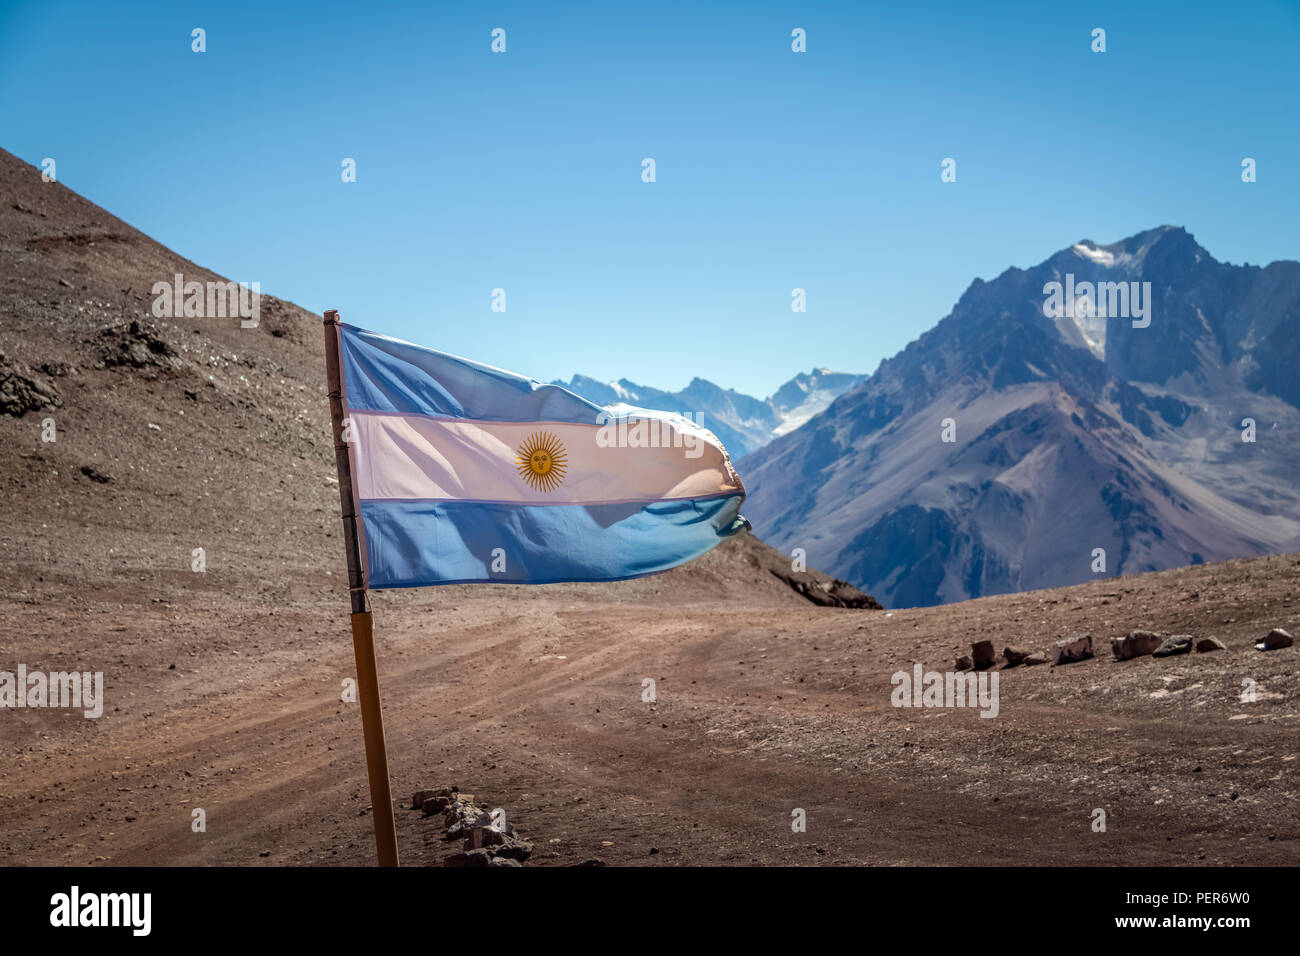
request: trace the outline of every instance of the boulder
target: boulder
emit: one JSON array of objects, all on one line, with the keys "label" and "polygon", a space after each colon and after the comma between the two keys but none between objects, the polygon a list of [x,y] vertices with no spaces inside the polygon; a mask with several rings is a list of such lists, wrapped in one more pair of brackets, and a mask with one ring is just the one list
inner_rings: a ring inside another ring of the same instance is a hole
[{"label": "boulder", "polygon": [[1280,629],[1273,629],[1262,639],[1255,644],[1256,649],[1265,651],[1283,648],[1292,646],[1294,642],[1292,637],[1287,631]]},{"label": "boulder", "polygon": [[1034,652],[1025,657],[1023,664],[1026,666],[1030,666],[1044,664],[1048,663],[1047,655],[1042,652]]},{"label": "boulder", "polygon": [[1093,657],[1092,641],[1091,634],[1075,633],[1056,642],[1053,648],[1052,657],[1052,665],[1058,665],[1082,661]]},{"label": "boulder", "polygon": [[973,663],[971,657],[967,655],[956,658],[955,667],[956,671],[965,671],[973,668]]},{"label": "boulder", "polygon": [[1155,632],[1144,630],[1132,630],[1124,638],[1111,638],[1111,648],[1114,660],[1119,661],[1127,660],[1142,656],[1150,655],[1161,645],[1161,639]]},{"label": "boulder", "polygon": [[1196,642],[1195,648],[1198,653],[1212,652],[1226,649],[1225,645],[1215,637],[1203,637]]},{"label": "boulder", "polygon": [[992,642],[987,640],[972,643],[972,654],[973,666],[975,670],[983,670],[992,666],[995,661],[995,654]]},{"label": "boulder", "polygon": [[1191,653],[1193,639],[1191,635],[1181,634],[1183,635],[1173,635],[1168,638],[1152,653],[1153,657],[1161,658]]}]

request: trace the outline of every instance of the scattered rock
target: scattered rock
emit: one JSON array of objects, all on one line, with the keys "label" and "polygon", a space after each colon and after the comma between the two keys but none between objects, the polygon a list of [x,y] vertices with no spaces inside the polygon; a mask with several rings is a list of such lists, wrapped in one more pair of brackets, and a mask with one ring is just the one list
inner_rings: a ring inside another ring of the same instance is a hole
[{"label": "scattered rock", "polygon": [[485,827],[474,827],[470,829],[466,838],[467,848],[474,849],[504,846],[511,838],[508,834],[489,825]]},{"label": "scattered rock", "polygon": [[955,669],[958,671],[963,671],[973,669],[973,663],[971,657],[968,655],[964,655],[957,658],[955,664]]},{"label": "scattered rock", "polygon": [[[471,804],[473,799],[472,795],[458,793],[458,787],[452,787],[417,791],[412,801],[418,801],[418,807],[427,815],[445,811],[458,803]],[[470,814],[462,814],[466,819],[470,818]]]},{"label": "scattered rock", "polygon": [[882,610],[881,606],[877,600],[847,582],[811,572],[795,572],[782,567],[768,567],[769,571],[806,599],[821,606]]},{"label": "scattered rock", "polygon": [[1122,661],[1132,659],[1137,657],[1151,655],[1161,644],[1161,637],[1154,632],[1145,630],[1132,630],[1124,638],[1111,638],[1111,649],[1115,661]]},{"label": "scattered rock", "polygon": [[521,863],[531,855],[533,847],[530,842],[514,838],[508,838],[503,844],[495,848],[496,855],[517,861]]},{"label": "scattered rock", "polygon": [[1198,653],[1212,652],[1219,650],[1225,650],[1226,648],[1224,644],[1216,638],[1210,637],[1203,637],[1196,642],[1195,648]]},{"label": "scattered rock", "polygon": [[29,411],[62,406],[62,400],[53,383],[40,381],[35,371],[21,362],[10,359],[0,352],[0,413],[20,417]]},{"label": "scattered rock", "polygon": [[100,472],[91,465],[86,465],[81,467],[80,472],[86,477],[95,482],[103,484],[112,481],[111,477]]},{"label": "scattered rock", "polygon": [[492,864],[493,854],[487,849],[474,849],[453,855],[445,861],[445,865],[455,867],[486,867]]},{"label": "scattered rock", "polygon": [[1005,661],[1005,667],[1009,668],[1018,666],[1024,663],[1030,655],[1030,652],[1021,648],[1010,646],[1005,646],[1003,653],[1003,657]]},{"label": "scattered rock", "polygon": [[105,367],[128,367],[138,369],[156,369],[169,370],[178,368],[183,364],[180,356],[160,335],[157,329],[151,324],[133,320],[131,322],[108,327],[100,331],[99,336],[101,343],[101,358]]},{"label": "scattered rock", "polygon": [[446,865],[471,867],[482,866],[507,866],[518,865],[529,858],[533,851],[533,844],[516,836],[513,826],[498,827],[490,814],[473,803],[474,795],[460,792],[456,787],[417,790],[412,797],[412,805],[425,813],[426,817],[438,814],[445,828],[444,840],[464,839],[464,851],[447,859]]},{"label": "scattered rock", "polygon": [[1052,665],[1058,665],[1082,661],[1093,657],[1092,638],[1090,634],[1076,633],[1057,641],[1053,647],[1052,658]]},{"label": "scattered rock", "polygon": [[1265,651],[1283,648],[1292,646],[1294,642],[1292,637],[1287,631],[1280,629],[1273,629],[1262,639],[1255,644],[1256,649]]},{"label": "scattered rock", "polygon": [[1151,655],[1159,658],[1187,654],[1191,652],[1193,641],[1192,635],[1170,635]]},{"label": "scattered rock", "polygon": [[988,640],[972,643],[972,652],[973,666],[975,670],[983,670],[993,665],[995,661],[995,654],[992,642]]},{"label": "scattered rock", "polygon": [[1048,661],[1046,654],[1039,652],[1034,652],[1026,657],[1023,662],[1025,666],[1030,666],[1042,664],[1046,664]]}]

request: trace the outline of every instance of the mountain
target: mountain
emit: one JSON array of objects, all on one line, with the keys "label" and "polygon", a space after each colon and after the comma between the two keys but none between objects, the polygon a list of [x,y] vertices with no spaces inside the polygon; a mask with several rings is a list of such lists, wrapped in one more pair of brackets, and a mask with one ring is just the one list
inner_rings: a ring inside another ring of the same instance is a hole
[{"label": "mountain", "polygon": [[836,398],[866,380],[867,376],[853,373],[837,373],[823,368],[807,373],[800,373],[780,387],[767,401],[777,412],[781,422],[774,431],[774,438],[794,430],[825,409]]},{"label": "mountain", "polygon": [[764,446],[774,438],[793,430],[824,409],[837,397],[865,380],[865,375],[833,372],[827,369],[816,369],[808,373],[800,373],[784,384],[768,399],[762,400],[728,389],[724,389],[705,379],[695,377],[686,388],[674,393],[641,385],[622,379],[616,382],[604,382],[576,373],[569,382],[558,380],[553,382],[602,405],[622,403],[688,414],[715,433],[736,460]]},{"label": "mountain", "polygon": [[[745,510],[757,533],[783,552],[802,547],[807,560],[871,592],[888,607],[930,605],[977,596],[1076,583],[1090,578],[1291,550],[1300,545],[1300,263],[1285,260],[1263,267],[1219,263],[1183,229],[1165,225],[1107,246],[1084,239],[1029,270],[1010,268],[991,282],[974,280],[948,316],[807,423],[747,458],[742,473],[750,493]],[[1117,287],[1094,285],[1138,282],[1125,318]],[[1055,309],[1047,285],[1060,282],[1061,309]],[[1097,548],[1104,549],[1105,571],[1094,571]]]}]

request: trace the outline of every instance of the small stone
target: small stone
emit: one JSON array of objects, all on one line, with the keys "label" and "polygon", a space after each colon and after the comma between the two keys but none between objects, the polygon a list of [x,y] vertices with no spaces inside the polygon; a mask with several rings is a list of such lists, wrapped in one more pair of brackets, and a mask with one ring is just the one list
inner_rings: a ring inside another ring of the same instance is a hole
[{"label": "small stone", "polygon": [[445,809],[449,805],[450,800],[446,795],[427,796],[419,806],[425,814],[432,814]]},{"label": "small stone", "polygon": [[1152,654],[1161,645],[1161,638],[1154,632],[1146,630],[1132,630],[1124,638],[1111,638],[1111,649],[1115,661],[1122,661]]},{"label": "small stone", "polygon": [[1216,638],[1210,637],[1203,637],[1196,642],[1195,648],[1198,653],[1212,652],[1219,650],[1225,650],[1226,648],[1224,644]]},{"label": "small stone", "polygon": [[520,867],[522,864],[516,860],[508,857],[500,856],[495,856],[490,859],[489,867]]},{"label": "small stone", "polygon": [[520,862],[526,861],[533,851],[533,844],[528,841],[514,838],[506,837],[504,842],[494,850],[496,855],[516,860]]},{"label": "small stone", "polygon": [[1192,635],[1173,635],[1168,638],[1152,653],[1153,657],[1162,658],[1190,653],[1193,642]]},{"label": "small stone", "polygon": [[983,670],[993,665],[995,658],[995,654],[992,642],[987,640],[972,643],[972,656],[974,669]]},{"label": "small stone", "polygon": [[445,861],[445,865],[456,867],[486,867],[492,865],[493,855],[489,849],[475,849],[453,855]]},{"label": "small stone", "polygon": [[466,838],[466,850],[504,845],[510,839],[506,834],[491,827],[471,827]]},{"label": "small stone", "polygon": [[1279,649],[1292,646],[1294,642],[1292,637],[1287,631],[1280,629],[1273,629],[1262,639],[1255,644],[1256,649],[1265,651],[1270,650]]},{"label": "small stone", "polygon": [[1082,661],[1093,657],[1092,642],[1091,634],[1076,633],[1057,641],[1053,647],[1052,660],[1053,665],[1058,665]]},{"label": "small stone", "polygon": [[1024,663],[1026,659],[1030,656],[1030,652],[1021,648],[1010,646],[1004,647],[1003,655],[1005,662],[1005,667],[1009,668],[1018,666]]}]

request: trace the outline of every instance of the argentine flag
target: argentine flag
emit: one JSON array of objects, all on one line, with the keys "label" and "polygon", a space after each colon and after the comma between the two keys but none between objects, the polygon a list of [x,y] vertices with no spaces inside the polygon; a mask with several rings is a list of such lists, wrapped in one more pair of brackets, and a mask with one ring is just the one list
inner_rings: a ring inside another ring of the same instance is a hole
[{"label": "argentine flag", "polygon": [[723,445],[710,431],[680,415],[625,406],[601,407],[560,387],[344,324],[337,324],[344,420],[359,520],[361,558],[367,587],[379,589],[471,582],[540,583],[620,580],[661,572],[707,552],[723,538],[749,527],[738,511],[746,493]]}]

